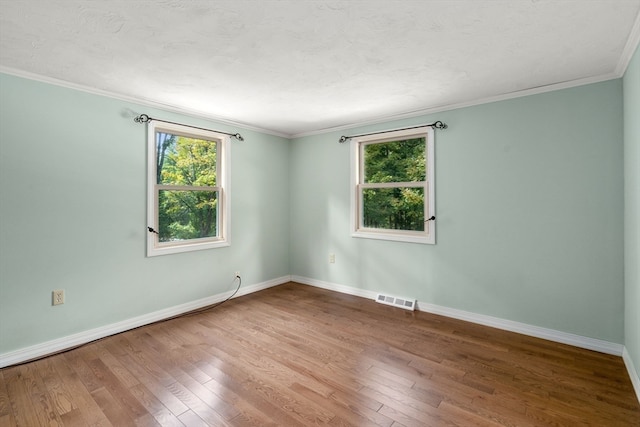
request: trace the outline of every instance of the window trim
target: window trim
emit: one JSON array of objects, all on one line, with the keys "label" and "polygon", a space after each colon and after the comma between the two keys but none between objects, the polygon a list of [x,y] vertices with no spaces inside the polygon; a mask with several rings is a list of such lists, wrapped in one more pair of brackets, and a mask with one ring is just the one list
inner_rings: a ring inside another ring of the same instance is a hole
[{"label": "window trim", "polygon": [[[159,242],[158,234],[151,232],[147,232],[147,257],[209,249],[230,246],[231,242],[230,237],[230,199],[229,195],[230,183],[230,136],[216,132],[179,124],[157,121],[151,121],[147,129],[147,225],[155,230],[159,229],[158,200],[159,190],[203,190],[218,191],[218,213],[216,218],[218,225],[218,236],[213,238],[195,239],[177,242]],[[157,184],[156,135],[157,131],[188,137],[216,141],[218,146],[216,148],[216,187],[198,187]]]},{"label": "window trim", "polygon": [[364,157],[361,150],[364,145],[386,142],[414,137],[424,137],[426,146],[425,152],[426,158],[426,170],[425,183],[377,183],[374,187],[419,187],[424,188],[425,218],[430,218],[435,215],[435,166],[434,129],[430,126],[427,126],[379,134],[365,135],[351,139],[351,187],[350,191],[351,203],[351,237],[426,244],[436,244],[436,238],[435,221],[425,221],[425,231],[394,230],[366,228],[361,226],[362,222],[362,189],[371,187],[371,184],[361,182],[364,165]]}]

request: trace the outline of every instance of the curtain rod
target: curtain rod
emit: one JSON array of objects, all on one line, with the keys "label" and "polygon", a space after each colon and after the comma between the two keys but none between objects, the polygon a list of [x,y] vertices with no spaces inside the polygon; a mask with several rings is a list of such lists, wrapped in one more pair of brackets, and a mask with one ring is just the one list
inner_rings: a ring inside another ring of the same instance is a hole
[{"label": "curtain rod", "polygon": [[198,127],[190,125],[186,125],[179,123],[153,118],[145,114],[141,114],[133,119],[137,123],[147,123],[153,120],[154,121],[177,125],[188,126],[196,129],[215,132],[231,136],[235,138],[240,141],[244,141],[244,139],[240,133],[232,133],[210,129]]},{"label": "curtain rod", "polygon": [[349,139],[357,137],[373,135],[386,133],[398,131],[405,130],[415,129],[425,127],[431,127],[437,129],[446,129],[449,127],[441,121],[436,121],[434,123],[416,126],[397,129],[382,131],[368,133],[364,134],[345,136],[341,136],[338,143],[344,143]]}]

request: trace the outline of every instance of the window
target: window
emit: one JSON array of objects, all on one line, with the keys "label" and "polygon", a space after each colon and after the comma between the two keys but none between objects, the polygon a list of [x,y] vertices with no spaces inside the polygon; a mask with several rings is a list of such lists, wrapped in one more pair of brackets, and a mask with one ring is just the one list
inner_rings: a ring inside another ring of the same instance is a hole
[{"label": "window", "polygon": [[147,249],[147,256],[152,256],[226,246],[229,246],[229,137],[222,134],[181,125],[152,121],[148,129],[148,226],[152,228],[148,234]]},{"label": "window", "polygon": [[357,237],[420,243],[435,243],[435,225],[431,218],[435,215],[434,172],[434,130],[430,127],[424,127],[359,137],[351,139],[352,153],[352,236]]}]

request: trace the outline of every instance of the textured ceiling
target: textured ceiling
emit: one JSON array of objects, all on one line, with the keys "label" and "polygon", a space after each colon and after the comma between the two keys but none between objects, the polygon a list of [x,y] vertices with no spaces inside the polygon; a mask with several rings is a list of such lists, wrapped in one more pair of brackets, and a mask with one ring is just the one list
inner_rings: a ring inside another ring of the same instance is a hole
[{"label": "textured ceiling", "polygon": [[69,0],[0,0],[0,71],[54,79],[211,118],[227,120],[285,135],[296,135],[482,100],[533,88],[578,80],[619,77],[637,30],[640,0],[558,0],[340,1],[310,0],[280,1],[115,0],[105,1]]}]

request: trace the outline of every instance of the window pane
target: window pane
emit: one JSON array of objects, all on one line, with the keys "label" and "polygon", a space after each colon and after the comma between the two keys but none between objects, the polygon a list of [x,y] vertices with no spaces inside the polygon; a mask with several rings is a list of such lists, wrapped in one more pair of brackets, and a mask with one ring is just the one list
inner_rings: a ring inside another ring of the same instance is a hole
[{"label": "window pane", "polygon": [[216,191],[161,190],[159,190],[159,238],[160,242],[176,241],[212,237],[217,237],[218,195]]},{"label": "window pane", "polygon": [[420,187],[417,188],[411,187],[395,188],[364,189],[362,194],[363,198],[363,227],[370,228],[416,231],[424,231],[424,188]]},{"label": "window pane", "polygon": [[216,171],[217,145],[216,141],[192,138],[160,132],[156,132],[156,158],[157,184],[164,184],[198,186],[216,186]]},{"label": "window pane", "polygon": [[380,143],[368,144],[364,144],[364,182],[371,183],[400,182],[420,182],[425,181],[425,137]]}]

